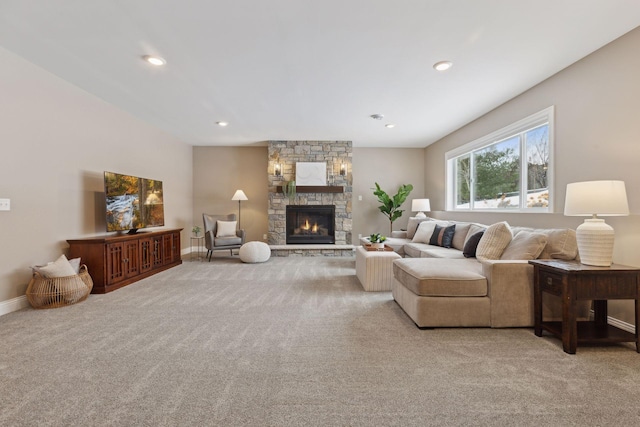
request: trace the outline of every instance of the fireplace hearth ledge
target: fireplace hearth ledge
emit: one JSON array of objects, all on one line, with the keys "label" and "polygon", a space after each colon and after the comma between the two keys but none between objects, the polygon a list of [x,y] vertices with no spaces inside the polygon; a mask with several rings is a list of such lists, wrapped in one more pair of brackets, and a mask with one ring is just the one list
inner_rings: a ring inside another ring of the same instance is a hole
[{"label": "fireplace hearth ledge", "polygon": [[286,250],[307,249],[324,250],[328,249],[349,250],[356,250],[354,245],[328,244],[286,244],[284,245],[269,245],[272,250]]},{"label": "fireplace hearth ledge", "polygon": [[272,256],[277,257],[306,257],[310,256],[343,257],[351,257],[355,256],[355,245],[331,244],[287,244],[285,245],[269,245],[271,250]]}]

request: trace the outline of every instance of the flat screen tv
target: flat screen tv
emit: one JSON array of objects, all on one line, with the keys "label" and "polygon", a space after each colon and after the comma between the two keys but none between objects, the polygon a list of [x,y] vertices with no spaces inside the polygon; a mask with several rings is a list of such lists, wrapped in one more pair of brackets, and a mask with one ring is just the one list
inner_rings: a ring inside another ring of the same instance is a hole
[{"label": "flat screen tv", "polygon": [[164,226],[163,191],[161,181],[104,171],[104,177],[106,204],[106,225],[107,231],[127,231],[131,234],[142,228]]}]

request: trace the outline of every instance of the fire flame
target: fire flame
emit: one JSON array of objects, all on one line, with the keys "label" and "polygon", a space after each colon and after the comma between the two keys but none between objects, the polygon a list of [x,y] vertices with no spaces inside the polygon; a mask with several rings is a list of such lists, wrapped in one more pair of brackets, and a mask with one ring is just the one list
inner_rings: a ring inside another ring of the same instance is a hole
[{"label": "fire flame", "polygon": [[318,231],[318,226],[316,222],[313,226],[310,226],[308,219],[306,219],[304,224],[301,228],[306,231],[311,230],[313,233],[317,233]]}]

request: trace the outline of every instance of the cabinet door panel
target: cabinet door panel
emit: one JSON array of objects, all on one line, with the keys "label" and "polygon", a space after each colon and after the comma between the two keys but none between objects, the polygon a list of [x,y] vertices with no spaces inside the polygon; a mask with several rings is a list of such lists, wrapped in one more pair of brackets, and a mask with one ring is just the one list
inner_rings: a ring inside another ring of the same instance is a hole
[{"label": "cabinet door panel", "polygon": [[124,245],[125,256],[124,263],[124,277],[130,277],[138,275],[140,271],[139,244],[138,239],[133,241],[127,242]]},{"label": "cabinet door panel", "polygon": [[140,272],[145,272],[151,270],[153,266],[153,244],[151,238],[145,238],[140,240]]},{"label": "cabinet door panel", "polygon": [[107,257],[106,263],[107,271],[107,284],[112,284],[124,279],[124,270],[123,266],[124,262],[124,251],[122,243],[113,243],[107,245],[106,257]]}]

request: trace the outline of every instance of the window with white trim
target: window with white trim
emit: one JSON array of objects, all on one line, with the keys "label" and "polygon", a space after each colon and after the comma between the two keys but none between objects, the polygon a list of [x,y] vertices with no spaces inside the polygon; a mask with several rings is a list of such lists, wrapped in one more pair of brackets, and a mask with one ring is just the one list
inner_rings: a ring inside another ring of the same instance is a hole
[{"label": "window with white trim", "polygon": [[449,152],[445,154],[447,175],[447,210],[466,211],[551,212],[553,134],[554,106],[546,109],[486,136]]}]

